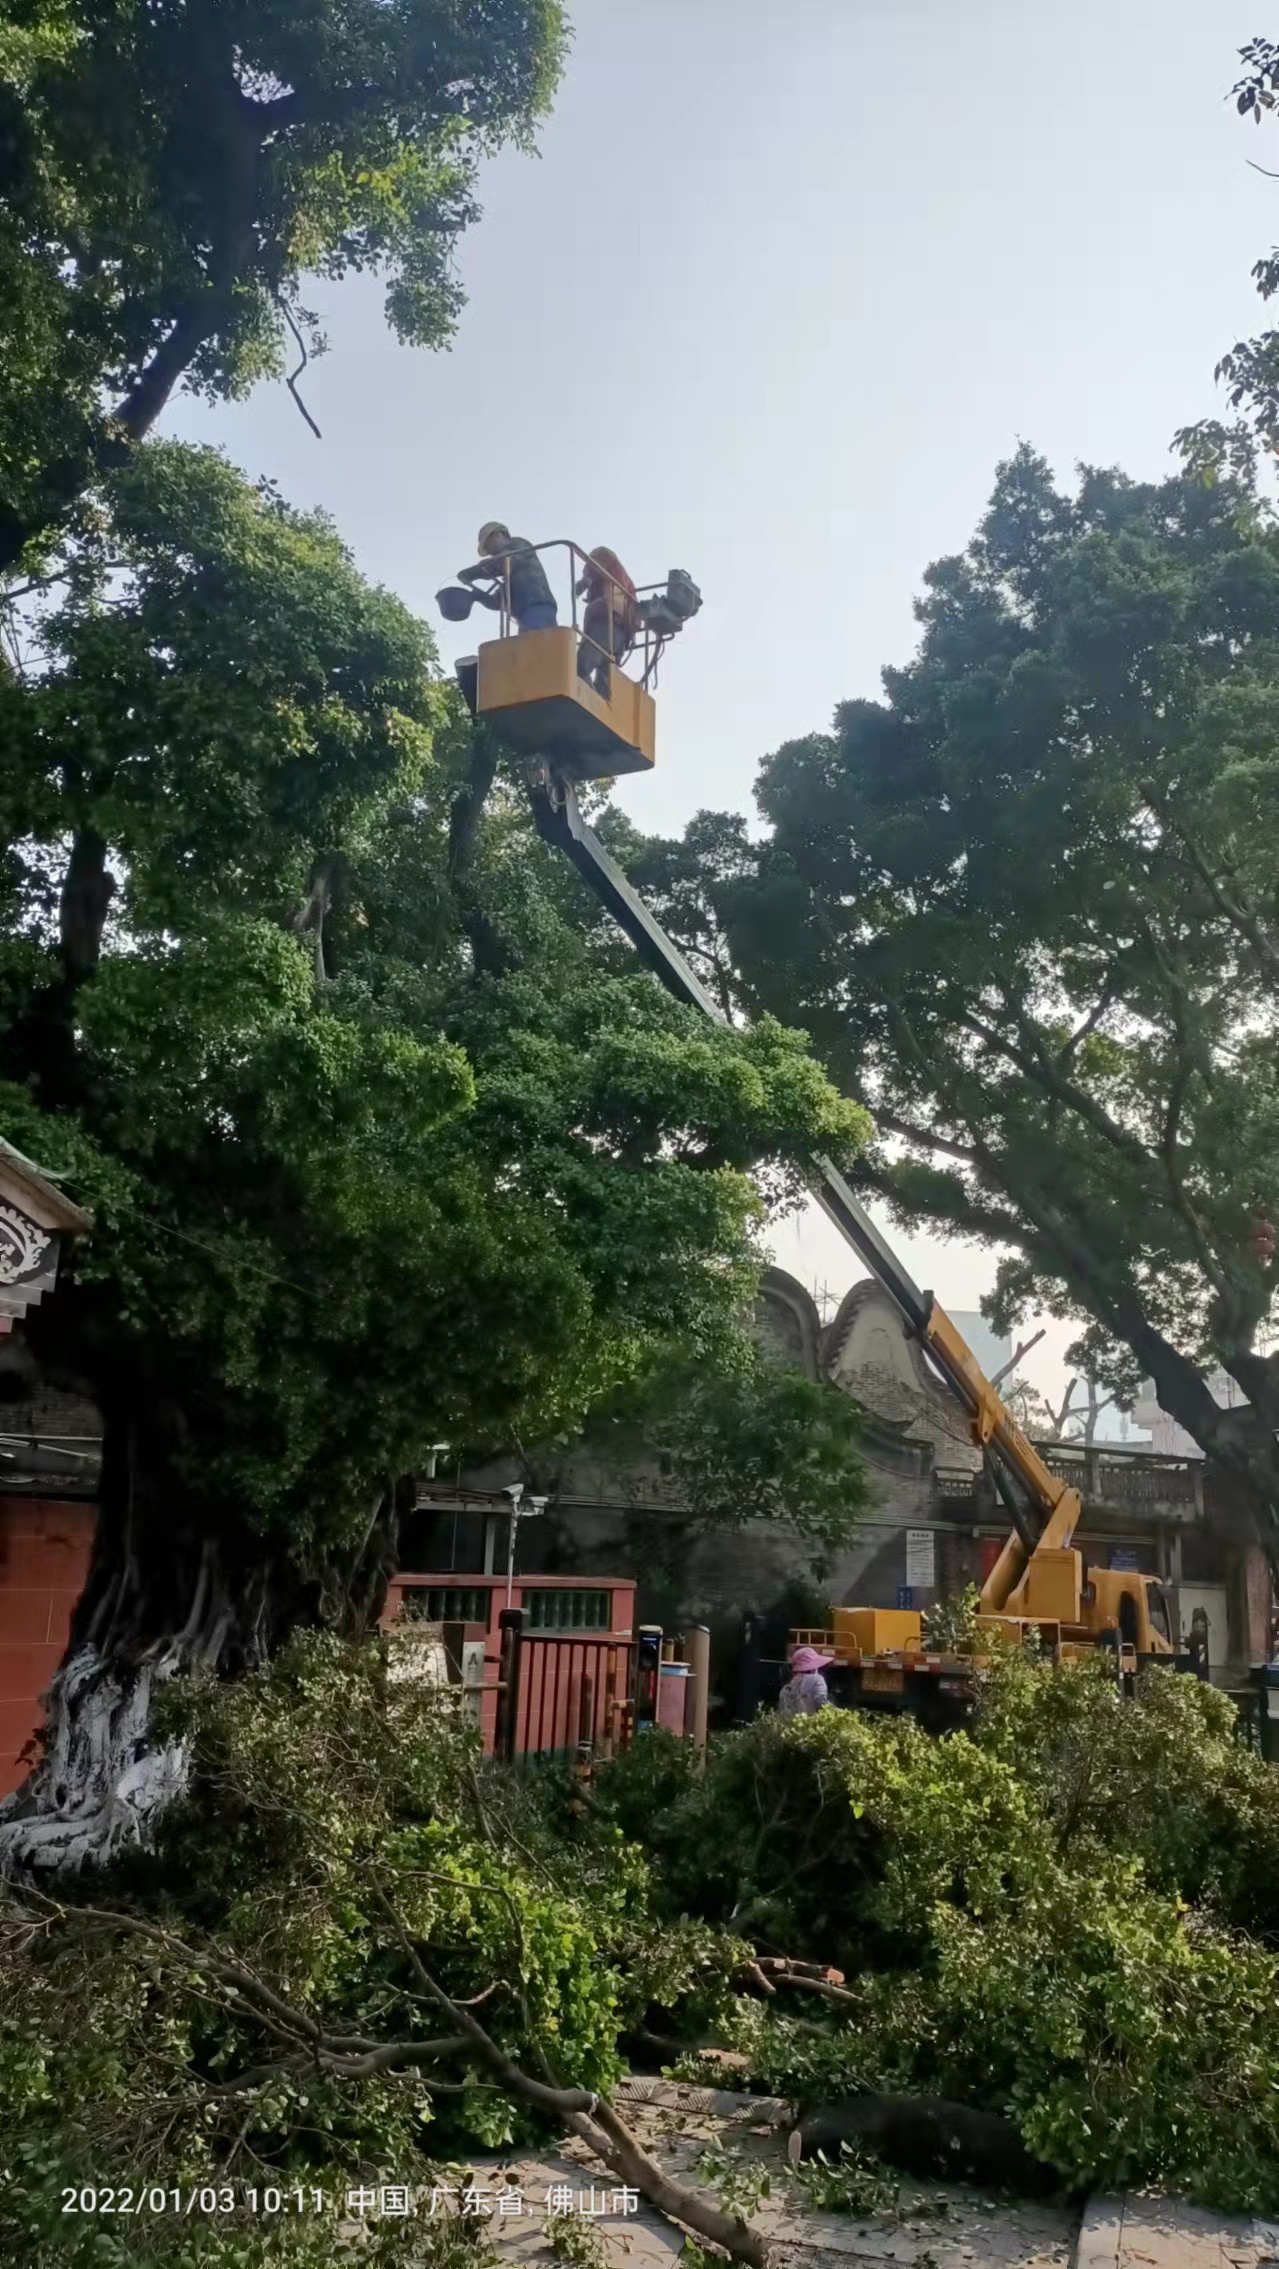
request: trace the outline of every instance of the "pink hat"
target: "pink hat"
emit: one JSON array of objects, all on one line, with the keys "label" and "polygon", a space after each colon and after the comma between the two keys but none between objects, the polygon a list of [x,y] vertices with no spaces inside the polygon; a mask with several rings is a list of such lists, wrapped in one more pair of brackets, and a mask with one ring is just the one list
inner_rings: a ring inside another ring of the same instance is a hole
[{"label": "pink hat", "polygon": [[791,1670],[793,1675],[800,1676],[818,1672],[829,1664],[833,1659],[832,1655],[819,1653],[815,1648],[805,1645],[796,1648],[791,1658]]}]

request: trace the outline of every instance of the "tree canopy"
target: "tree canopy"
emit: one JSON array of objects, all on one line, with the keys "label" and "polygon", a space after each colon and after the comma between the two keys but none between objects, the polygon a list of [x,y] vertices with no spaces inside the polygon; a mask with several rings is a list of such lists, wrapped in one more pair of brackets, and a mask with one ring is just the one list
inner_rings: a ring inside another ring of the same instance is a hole
[{"label": "tree canopy", "polygon": [[[1214,375],[1224,386],[1232,420],[1206,419],[1179,430],[1174,441],[1189,469],[1210,481],[1228,470],[1249,480],[1254,476],[1260,455],[1274,456],[1279,449],[1279,330],[1271,328],[1250,339],[1241,340],[1221,356]],[[1245,70],[1230,91],[1237,113],[1259,126],[1274,113],[1279,100],[1279,43],[1259,36],[1238,51]],[[1252,275],[1260,297],[1268,303],[1279,289],[1279,250],[1273,250],[1254,265]]]},{"label": "tree canopy", "polygon": [[[1025,448],[1000,471],[989,509],[967,551],[928,570],[917,658],[885,675],[884,700],[845,703],[831,731],[787,744],[764,762],[757,793],[769,833],[740,872],[703,859],[700,907],[753,999],[807,1029],[835,1079],[874,1110],[880,1141],[860,1170],[909,1223],[933,1222],[1007,1248],[996,1307],[1005,1325],[1032,1302],[1078,1318],[1086,1328],[1075,1358],[1090,1376],[1131,1389],[1143,1373],[1204,1448],[1249,1474],[1273,1550],[1279,1539],[1279,1360],[1265,1352],[1277,1279],[1264,1224],[1275,1216],[1279,1121],[1275,1044],[1279,1007],[1279,537],[1245,485],[1179,478],[1151,486],[1087,470],[1072,495],[1057,489],[1044,462]],[[1239,1382],[1250,1407],[1219,1410],[1205,1381],[1219,1363]]]},{"label": "tree canopy", "polygon": [[[473,757],[471,724],[435,672],[430,636],[395,599],[361,581],[329,525],[249,486],[214,452],[153,442],[112,479],[98,539],[70,546],[64,581],[28,628],[28,667],[0,685],[9,747],[0,975],[0,1128],[93,1204],[97,1224],[55,1318],[58,1362],[88,1377],[134,1461],[160,1460],[164,1520],[195,1563],[210,1533],[292,1570],[273,1616],[288,1621],[304,1584],[353,1579],[373,1508],[436,1440],[475,1453],[572,1429],[600,1397],[641,1380],[671,1350],[730,1365],[757,1267],[755,1162],[771,1160],[777,1194],[797,1186],[806,1147],[855,1148],[865,1122],[828,1084],[799,1037],[768,1021],[744,1036],[708,1029],[630,962],[574,930],[571,905],[515,791],[500,789],[469,844],[466,913],[459,902],[455,813]],[[166,1627],[176,1602],[163,1585],[147,1595],[142,1627]]]},{"label": "tree canopy", "polygon": [[505,141],[526,142],[554,92],[566,35],[557,0],[163,0],[34,0],[0,13],[0,571],[63,518],[99,468],[148,431],[180,381],[213,396],[234,396],[322,344],[316,320],[300,299],[307,279],[366,272],[387,277],[387,318],[404,341],[435,346],[448,336],[461,299],[451,262],[457,237],[474,217],[477,162]]}]

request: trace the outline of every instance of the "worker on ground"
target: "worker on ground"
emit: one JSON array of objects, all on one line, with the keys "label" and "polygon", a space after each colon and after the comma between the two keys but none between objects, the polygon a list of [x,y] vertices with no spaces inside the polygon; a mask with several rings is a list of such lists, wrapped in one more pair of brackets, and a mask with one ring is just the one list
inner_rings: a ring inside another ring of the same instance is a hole
[{"label": "worker on ground", "polygon": [[589,553],[584,572],[575,589],[586,600],[578,659],[578,674],[606,698],[610,697],[609,662],[621,663],[634,645],[638,623],[638,606],[635,585],[614,552],[602,545]]},{"label": "worker on ground", "polygon": [[783,1718],[814,1713],[826,1705],[829,1699],[827,1684],[821,1672],[834,1658],[806,1645],[796,1647],[791,1658],[791,1677],[779,1694],[778,1713]]},{"label": "worker on ground", "polygon": [[[481,559],[459,572],[458,582],[471,587],[480,603],[498,612],[509,594],[510,610],[520,633],[556,627],[558,609],[542,563],[529,540],[512,536],[504,524],[490,520],[479,531],[478,544]],[[488,591],[475,587],[484,581],[493,585]]]}]

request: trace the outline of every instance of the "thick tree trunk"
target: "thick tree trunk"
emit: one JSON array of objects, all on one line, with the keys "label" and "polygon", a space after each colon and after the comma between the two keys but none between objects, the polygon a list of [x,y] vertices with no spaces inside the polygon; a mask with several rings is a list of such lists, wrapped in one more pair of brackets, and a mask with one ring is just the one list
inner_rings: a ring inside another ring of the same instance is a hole
[{"label": "thick tree trunk", "polygon": [[60,895],[59,922],[60,946],[67,980],[74,988],[94,974],[99,963],[104,927],[116,884],[107,867],[108,845],[96,826],[86,825],[78,829],[74,837]]},{"label": "thick tree trunk", "polygon": [[1184,1356],[1149,1323],[1135,1303],[1119,1317],[1122,1334],[1153,1379],[1160,1406],[1183,1426],[1207,1457],[1243,1482],[1260,1542],[1279,1584],[1279,1359],[1240,1353],[1226,1365],[1250,1400],[1229,1410],[1215,1402],[1199,1364]]},{"label": "thick tree trunk", "polygon": [[77,1002],[81,987],[92,979],[99,963],[104,929],[116,883],[108,868],[108,843],[96,827],[86,823],[76,830],[63,878],[59,902],[59,968],[32,993],[23,1010],[0,1037],[0,1074],[28,1086],[47,1110],[75,1110],[84,1100],[85,1067],[76,1037]]},{"label": "thick tree trunk", "polygon": [[280,1546],[273,1546],[232,1515],[215,1527],[184,1484],[179,1461],[182,1415],[171,1408],[142,1416],[133,1408],[107,1414],[100,1516],[89,1578],[75,1615],[68,1651],[48,1693],[42,1755],[24,1787],[0,1805],[0,1874],[73,1873],[149,1843],[159,1816],[186,1784],[189,1762],[182,1743],[155,1737],[150,1720],[157,1697],[175,1679],[200,1674],[234,1676],[265,1660],[289,1630],[302,1625],[360,1626],[377,1613],[393,1553],[396,1513],[389,1494],[374,1508],[360,1547],[328,1581],[305,1580]]}]

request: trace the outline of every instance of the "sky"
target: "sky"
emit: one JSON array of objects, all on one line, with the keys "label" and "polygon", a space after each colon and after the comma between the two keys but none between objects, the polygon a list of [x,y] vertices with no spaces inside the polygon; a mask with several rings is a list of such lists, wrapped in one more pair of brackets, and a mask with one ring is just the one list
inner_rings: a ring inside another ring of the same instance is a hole
[{"label": "sky", "polygon": [[[611,544],[641,583],[687,567],[706,602],[662,667],[656,773],[618,796],[646,830],[676,832],[699,807],[749,810],[758,761],[786,739],[827,727],[837,702],[878,693],[880,671],[914,649],[914,600],[928,562],[963,547],[980,516],[998,462],[1025,439],[1068,481],[1077,462],[1116,463],[1138,478],[1162,475],[1175,428],[1218,410],[1214,361],[1263,320],[1249,271],[1279,233],[1279,187],[1247,164],[1279,165],[1279,134],[1241,122],[1226,98],[1242,43],[1268,27],[1256,0],[949,0],[577,0],[568,71],[536,156],[501,155],[482,174],[483,218],[462,243],[458,265],[468,301],[452,348],[432,356],[399,347],[382,322],[380,289],[368,278],[307,295],[324,315],[331,351],[305,375],[316,441],[282,387],[261,388],[242,406],[177,403],[164,430],[219,443],[252,474],[271,473],[292,503],[330,510],[363,570],[433,621],[446,661],[473,646],[475,632],[439,623],[432,594],[474,556],[477,527],[492,517],[533,538]],[[993,1278],[995,1257],[957,1240],[898,1239],[913,1274],[949,1305],[973,1309]],[[837,1295],[863,1270],[817,1212],[777,1232],[778,1261]],[[1070,1331],[1054,1326],[1027,1371],[1052,1388]]]}]

